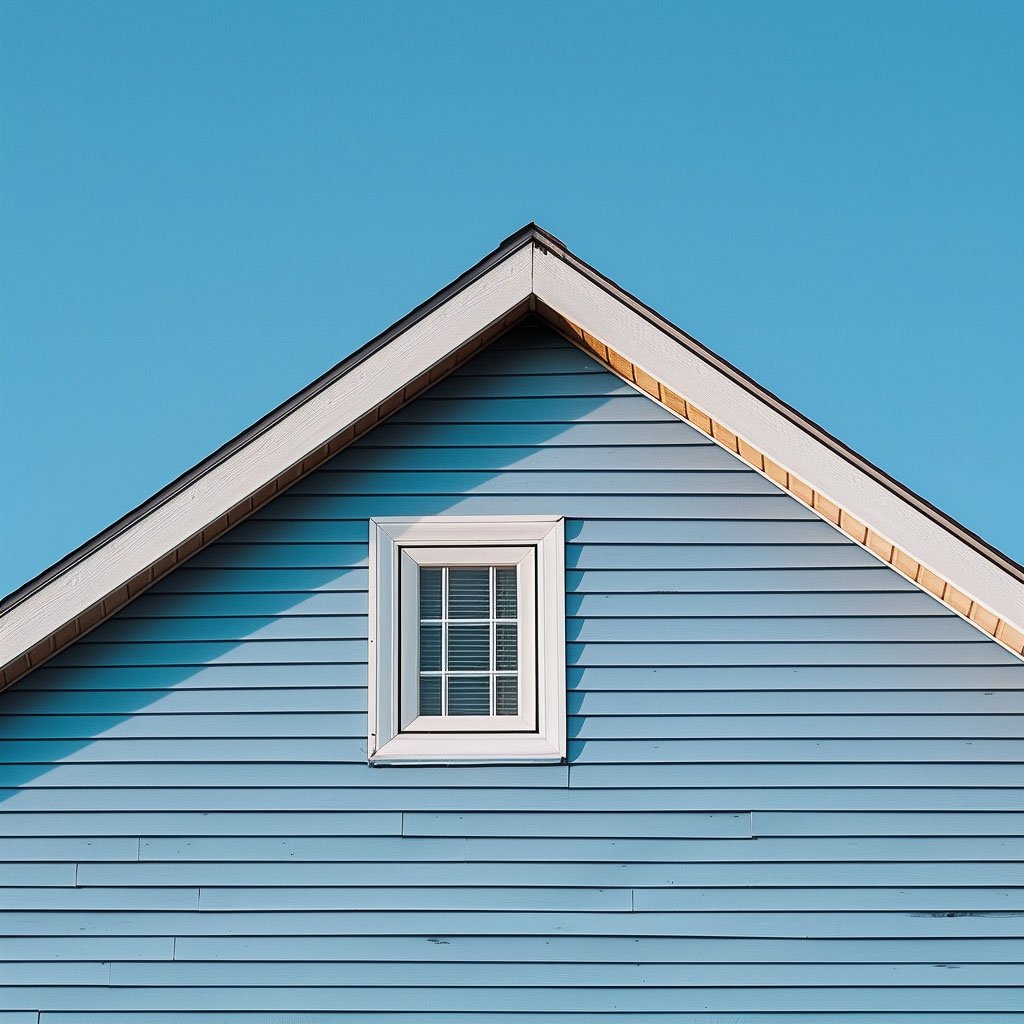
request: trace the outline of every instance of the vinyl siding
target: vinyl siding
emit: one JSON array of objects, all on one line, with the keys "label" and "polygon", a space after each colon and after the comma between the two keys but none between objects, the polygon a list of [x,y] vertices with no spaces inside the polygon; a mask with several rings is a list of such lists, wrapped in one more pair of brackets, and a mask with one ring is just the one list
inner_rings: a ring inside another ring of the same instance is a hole
[{"label": "vinyl siding", "polygon": [[[520,328],[196,557],[97,630],[0,697],[0,1024],[320,1024],[679,1022],[717,1024],[1010,1024],[1024,1015],[1024,665],[721,449],[536,323]],[[568,766],[372,768],[366,765],[367,518],[376,515],[552,513],[567,516]]]}]

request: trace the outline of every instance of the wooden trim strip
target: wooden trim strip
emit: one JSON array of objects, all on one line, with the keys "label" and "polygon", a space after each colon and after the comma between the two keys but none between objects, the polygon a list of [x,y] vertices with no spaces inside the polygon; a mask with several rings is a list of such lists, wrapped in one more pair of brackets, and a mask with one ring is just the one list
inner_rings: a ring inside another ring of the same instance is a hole
[{"label": "wooden trim strip", "polygon": [[688,423],[777,485],[861,547],[867,550],[1018,657],[1024,658],[1024,632],[965,594],[905,551],[877,533],[828,497],[769,458],[746,440],[638,367],[608,345],[577,325],[546,308],[543,315],[569,340],[616,375]]}]

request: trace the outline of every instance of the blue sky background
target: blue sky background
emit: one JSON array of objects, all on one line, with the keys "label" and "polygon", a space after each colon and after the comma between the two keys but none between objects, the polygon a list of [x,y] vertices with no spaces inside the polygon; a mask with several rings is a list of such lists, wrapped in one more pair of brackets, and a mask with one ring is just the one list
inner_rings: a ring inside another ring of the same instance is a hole
[{"label": "blue sky background", "polygon": [[468,267],[524,222],[537,219],[572,249],[882,467],[1018,560],[1024,560],[1022,437],[1024,173],[1024,3],[500,3],[6,2],[0,4],[0,441],[5,496],[0,504],[0,593],[13,589],[135,505]]}]

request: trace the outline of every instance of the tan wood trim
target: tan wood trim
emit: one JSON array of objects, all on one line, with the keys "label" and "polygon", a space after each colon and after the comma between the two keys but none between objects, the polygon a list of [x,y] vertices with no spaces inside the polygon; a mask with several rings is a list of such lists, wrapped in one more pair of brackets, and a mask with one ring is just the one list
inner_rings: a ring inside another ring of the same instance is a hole
[{"label": "tan wood trim", "polygon": [[1024,632],[968,596],[905,551],[877,533],[828,497],[766,456],[746,440],[632,363],[609,345],[550,309],[545,309],[542,314],[571,341],[611,371],[684,420],[780,487],[856,543],[870,552],[1018,657],[1024,658]]}]

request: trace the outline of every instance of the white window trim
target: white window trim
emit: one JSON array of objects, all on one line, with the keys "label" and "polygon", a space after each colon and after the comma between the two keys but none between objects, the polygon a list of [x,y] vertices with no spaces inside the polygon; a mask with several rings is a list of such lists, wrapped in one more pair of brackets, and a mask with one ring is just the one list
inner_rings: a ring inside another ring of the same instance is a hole
[{"label": "white window trim", "polygon": [[[552,516],[446,517],[370,519],[369,526],[369,653],[368,758],[373,764],[457,763],[461,764],[530,763],[557,763],[566,760],[566,689],[564,518]],[[418,731],[413,722],[400,723],[398,693],[402,685],[399,617],[411,611],[399,607],[403,558],[411,547],[426,561],[440,559],[444,548],[450,548],[450,559],[471,558],[478,563],[488,547],[505,549],[509,564],[529,556],[535,573],[536,631],[535,685],[536,707],[526,708],[507,730],[490,719],[472,731],[448,722],[444,732]],[[474,548],[472,555],[460,554],[459,549]]]}]

